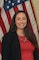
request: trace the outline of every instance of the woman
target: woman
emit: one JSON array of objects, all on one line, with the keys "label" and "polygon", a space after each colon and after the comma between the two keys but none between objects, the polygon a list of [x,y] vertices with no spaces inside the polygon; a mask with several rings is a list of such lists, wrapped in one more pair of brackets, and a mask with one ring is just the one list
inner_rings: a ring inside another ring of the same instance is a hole
[{"label": "woman", "polygon": [[36,38],[34,34],[34,33],[31,32],[29,26],[28,21],[28,17],[26,12],[22,11],[17,11],[14,16],[11,24],[10,31],[3,37],[2,48],[2,60],[38,60],[38,55],[37,51],[38,47]]}]

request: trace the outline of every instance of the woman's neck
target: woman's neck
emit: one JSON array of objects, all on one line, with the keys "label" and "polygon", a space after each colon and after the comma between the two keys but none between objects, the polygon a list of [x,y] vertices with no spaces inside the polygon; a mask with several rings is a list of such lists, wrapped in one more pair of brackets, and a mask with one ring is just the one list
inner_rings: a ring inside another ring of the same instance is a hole
[{"label": "woman's neck", "polygon": [[24,36],[24,34],[23,30],[17,30],[17,35],[22,36]]}]

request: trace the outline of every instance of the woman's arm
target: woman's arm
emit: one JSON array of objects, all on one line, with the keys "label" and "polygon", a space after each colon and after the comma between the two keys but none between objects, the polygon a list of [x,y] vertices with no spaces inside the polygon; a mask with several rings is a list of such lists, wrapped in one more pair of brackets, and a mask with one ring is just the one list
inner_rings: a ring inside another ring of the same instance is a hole
[{"label": "woman's arm", "polygon": [[9,41],[8,36],[4,36],[3,38],[2,45],[2,60],[11,60],[9,59],[10,57],[10,51],[9,46],[10,48],[9,43]]},{"label": "woman's arm", "polygon": [[34,60],[39,60],[38,51],[39,50],[35,49],[34,54]]}]

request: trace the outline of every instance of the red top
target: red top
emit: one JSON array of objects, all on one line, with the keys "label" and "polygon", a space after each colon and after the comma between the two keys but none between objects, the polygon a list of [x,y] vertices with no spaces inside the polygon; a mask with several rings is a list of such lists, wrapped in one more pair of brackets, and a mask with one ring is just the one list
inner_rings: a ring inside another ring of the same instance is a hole
[{"label": "red top", "polygon": [[21,48],[21,56],[22,60],[34,60],[33,52],[35,48],[31,42],[24,36],[19,36],[19,40]]}]

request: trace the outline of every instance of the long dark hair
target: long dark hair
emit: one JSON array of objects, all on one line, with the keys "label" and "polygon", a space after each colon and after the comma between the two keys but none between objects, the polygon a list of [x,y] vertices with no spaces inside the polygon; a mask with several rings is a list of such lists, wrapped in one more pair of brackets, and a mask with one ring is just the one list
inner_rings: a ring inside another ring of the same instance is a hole
[{"label": "long dark hair", "polygon": [[27,37],[30,42],[31,40],[31,42],[35,47],[36,49],[38,46],[35,34],[31,31],[29,25],[28,20],[28,16],[27,12],[23,11],[18,11],[14,14],[13,19],[10,27],[10,31],[16,32],[17,28],[15,24],[15,19],[17,14],[20,13],[24,13],[26,15],[27,19],[27,25],[24,29],[25,36]]}]

